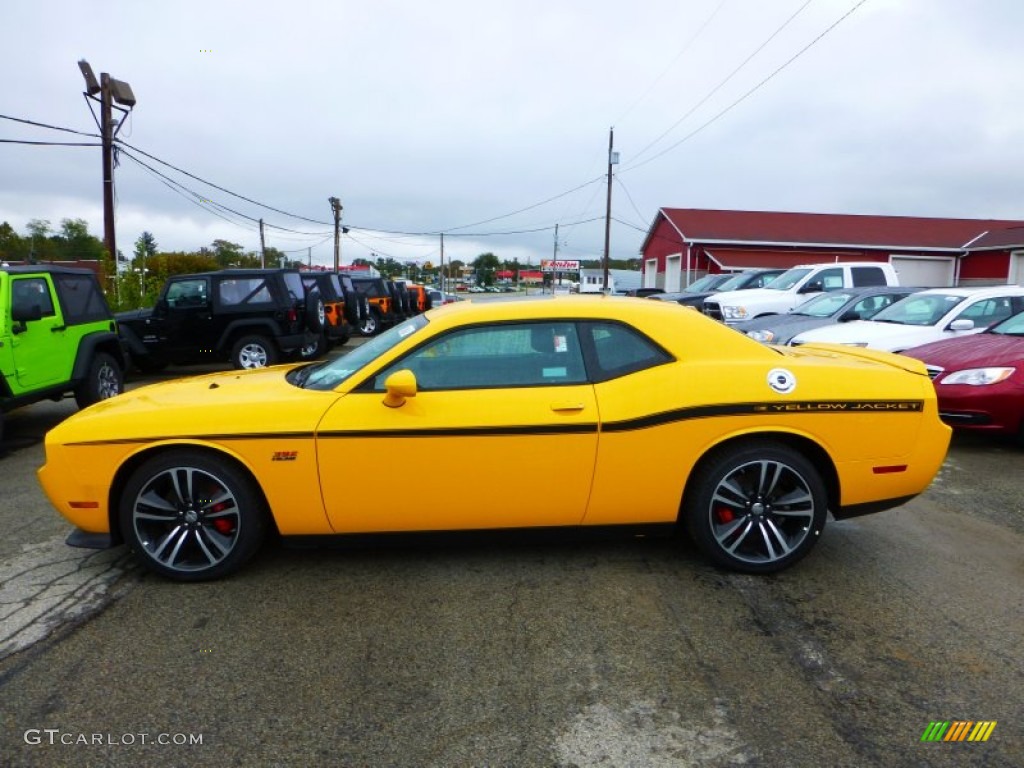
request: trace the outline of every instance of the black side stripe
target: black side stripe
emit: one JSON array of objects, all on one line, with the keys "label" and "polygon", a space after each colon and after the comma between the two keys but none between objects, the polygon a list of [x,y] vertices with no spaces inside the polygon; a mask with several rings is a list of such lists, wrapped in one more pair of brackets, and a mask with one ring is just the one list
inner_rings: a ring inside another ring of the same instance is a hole
[{"label": "black side stripe", "polygon": [[456,437],[485,437],[550,435],[612,433],[645,429],[688,420],[735,416],[793,416],[814,414],[919,413],[924,410],[924,400],[876,400],[832,401],[774,401],[698,406],[673,410],[620,421],[607,422],[600,426],[596,423],[494,426],[389,430],[334,430],[317,432],[279,432],[193,435],[169,435],[162,437],[128,438],[75,442],[67,445],[81,446],[155,442],[165,439],[192,439],[216,442],[247,440],[317,439]]},{"label": "black side stripe", "polygon": [[922,412],[925,401],[917,400],[866,400],[862,401],[786,401],[742,403],[700,406],[678,409],[626,420],[603,423],[602,432],[617,432],[638,430],[680,421],[728,416],[803,415],[814,413],[864,413],[868,412],[909,413]]}]

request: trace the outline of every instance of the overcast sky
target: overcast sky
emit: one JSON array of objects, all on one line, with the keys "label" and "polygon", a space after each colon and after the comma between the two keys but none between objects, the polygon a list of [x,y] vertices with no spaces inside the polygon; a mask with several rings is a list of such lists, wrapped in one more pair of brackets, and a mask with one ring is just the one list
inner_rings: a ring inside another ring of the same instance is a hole
[{"label": "overcast sky", "polygon": [[[557,222],[560,258],[597,258],[603,250],[608,132],[612,125],[621,159],[613,186],[611,256],[634,257],[659,206],[1023,219],[1024,141],[1024,4],[1016,0],[526,0],[330,0],[173,2],[4,0],[0,10],[4,82],[0,113],[95,133],[77,60],[131,84],[138,102],[118,136],[140,150],[233,192],[316,223],[261,208],[132,153],[185,187],[177,191],[126,156],[116,171],[118,248],[128,255],[141,231],[151,231],[162,250],[195,250],[220,237],[257,250],[260,238],[254,222],[196,200],[193,194],[267,223],[267,244],[326,265],[333,262],[330,195],[344,204],[342,261],[377,253],[401,260],[437,260],[440,237],[395,234],[445,232],[445,257],[469,261],[484,251],[535,263],[552,255]],[[101,160],[99,147],[45,147],[0,143],[0,218],[23,233],[29,219],[81,218],[102,238]],[[93,141],[85,138],[0,120],[0,139]]]}]

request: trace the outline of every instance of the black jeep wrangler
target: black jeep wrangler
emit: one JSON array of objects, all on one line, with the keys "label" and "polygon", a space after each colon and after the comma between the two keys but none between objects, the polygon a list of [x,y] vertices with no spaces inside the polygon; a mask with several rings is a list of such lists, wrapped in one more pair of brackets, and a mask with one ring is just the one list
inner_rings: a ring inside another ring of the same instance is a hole
[{"label": "black jeep wrangler", "polygon": [[367,300],[355,288],[349,275],[326,271],[301,271],[302,280],[307,292],[318,291],[325,308],[325,319],[322,330],[315,347],[303,347],[301,354],[303,359],[318,357],[332,347],[345,344],[350,338],[355,329],[359,328],[369,311]]},{"label": "black jeep wrangler", "polygon": [[155,307],[117,314],[118,327],[135,366],[144,372],[158,371],[170,364],[183,364],[214,360],[227,360],[237,369],[269,366],[298,355],[301,349],[316,344],[324,325],[324,305],[317,290],[306,292],[299,271],[291,269],[227,269],[222,271],[173,276],[167,280]]}]

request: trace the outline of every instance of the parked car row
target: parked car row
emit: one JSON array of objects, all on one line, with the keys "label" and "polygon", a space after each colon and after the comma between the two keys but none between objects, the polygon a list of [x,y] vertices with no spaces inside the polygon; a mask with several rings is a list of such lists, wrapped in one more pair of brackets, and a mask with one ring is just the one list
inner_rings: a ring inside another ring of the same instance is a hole
[{"label": "parked car row", "polygon": [[432,308],[433,304],[432,292],[422,286],[403,280],[392,281],[381,277],[365,276],[353,276],[352,280],[356,290],[369,301],[369,312],[359,328],[361,334],[365,336],[374,336],[408,318]]},{"label": "parked car row", "polygon": [[[873,283],[888,282],[893,276],[886,272],[865,272],[865,264],[799,266],[778,277],[762,292],[715,294],[704,299],[704,312],[762,343],[797,347],[809,344],[831,344],[900,353],[924,362],[935,384],[941,417],[951,426],[1014,436],[1024,444],[1024,287],[1009,285],[979,287],[925,288]],[[782,301],[805,299],[788,311],[768,311]],[[747,283],[759,270],[750,270],[733,277],[747,276]],[[756,313],[755,318],[739,321],[735,318]],[[675,299],[674,293],[649,298]]]}]

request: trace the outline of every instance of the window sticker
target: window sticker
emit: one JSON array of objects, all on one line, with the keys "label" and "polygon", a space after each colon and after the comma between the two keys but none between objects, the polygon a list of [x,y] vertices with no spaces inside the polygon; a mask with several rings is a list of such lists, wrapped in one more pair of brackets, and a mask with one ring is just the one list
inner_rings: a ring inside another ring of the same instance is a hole
[{"label": "window sticker", "polygon": [[568,352],[568,346],[567,337],[564,335],[555,335],[554,340],[555,352],[560,353]]}]

